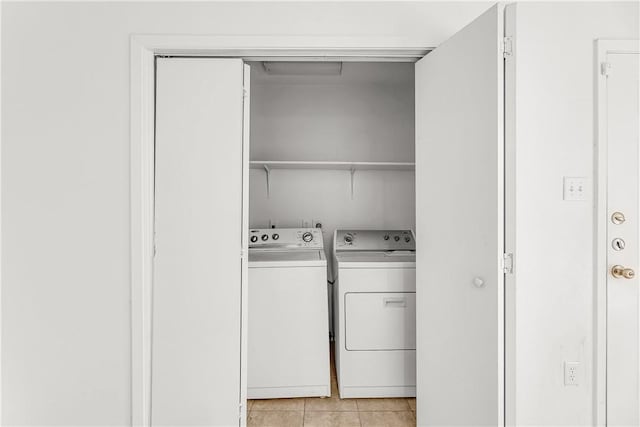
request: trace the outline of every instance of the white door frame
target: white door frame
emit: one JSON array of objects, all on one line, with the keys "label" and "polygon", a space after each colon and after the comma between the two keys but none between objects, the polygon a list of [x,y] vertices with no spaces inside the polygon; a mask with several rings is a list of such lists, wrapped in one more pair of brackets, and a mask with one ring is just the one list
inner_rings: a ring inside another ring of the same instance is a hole
[{"label": "white door frame", "polygon": [[155,35],[132,35],[131,40],[130,108],[131,238],[131,399],[132,426],[150,426],[151,336],[151,304],[153,276],[154,228],[154,166],[155,56],[182,56],[237,57],[249,60],[285,60],[405,62],[414,62],[434,48],[412,47],[407,39],[386,37],[382,38],[328,37],[215,36]]},{"label": "white door frame", "polygon": [[595,336],[595,382],[594,393],[595,423],[600,426],[605,426],[607,422],[606,405],[607,385],[607,280],[608,276],[607,253],[607,226],[608,222],[607,205],[607,155],[608,151],[607,130],[607,121],[606,70],[603,65],[606,61],[607,55],[611,53],[621,53],[636,54],[640,53],[640,40],[597,40],[596,47],[597,105],[597,122],[595,156],[596,177],[595,192],[595,272]]}]

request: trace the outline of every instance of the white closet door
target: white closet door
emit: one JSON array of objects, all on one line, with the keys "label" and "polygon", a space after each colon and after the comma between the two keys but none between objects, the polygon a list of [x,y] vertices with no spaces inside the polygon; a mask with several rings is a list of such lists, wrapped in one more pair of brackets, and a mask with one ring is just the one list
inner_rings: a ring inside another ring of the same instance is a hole
[{"label": "white closet door", "polygon": [[155,212],[156,250],[153,287],[151,424],[155,426],[238,425],[241,390],[241,304],[243,232],[243,176],[248,159],[243,157],[243,63],[241,59],[177,58],[158,58],[157,63],[156,115]]},{"label": "white closet door", "polygon": [[503,172],[503,59],[500,47],[503,37],[503,6],[494,6],[416,64],[416,178],[417,236],[417,407],[418,425],[495,425],[503,423],[503,294],[504,276],[501,263],[503,251]]}]

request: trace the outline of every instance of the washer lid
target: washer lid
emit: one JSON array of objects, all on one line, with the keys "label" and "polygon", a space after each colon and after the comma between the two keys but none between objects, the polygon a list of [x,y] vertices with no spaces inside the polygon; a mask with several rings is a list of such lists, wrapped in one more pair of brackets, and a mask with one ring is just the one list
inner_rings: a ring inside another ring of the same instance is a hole
[{"label": "washer lid", "polygon": [[324,252],[316,250],[305,250],[279,251],[271,250],[267,251],[249,250],[249,261],[275,261],[279,262],[284,261],[319,261],[324,259]]},{"label": "washer lid", "polygon": [[319,266],[326,267],[326,257],[323,250],[300,250],[300,249],[284,251],[276,250],[265,250],[249,249],[249,268],[262,267],[278,268],[285,267],[315,267]]}]

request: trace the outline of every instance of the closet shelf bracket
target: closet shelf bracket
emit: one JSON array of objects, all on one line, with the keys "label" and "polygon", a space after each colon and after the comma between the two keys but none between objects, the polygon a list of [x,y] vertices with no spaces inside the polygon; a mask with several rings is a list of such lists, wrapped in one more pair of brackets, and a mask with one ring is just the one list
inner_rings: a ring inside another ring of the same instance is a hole
[{"label": "closet shelf bracket", "polygon": [[266,174],[267,197],[268,198],[270,198],[271,180],[271,169],[268,165],[264,165],[264,169]]},{"label": "closet shelf bracket", "polygon": [[356,170],[353,166],[350,170],[350,176],[351,194],[351,200],[353,200],[354,196],[354,177]]}]

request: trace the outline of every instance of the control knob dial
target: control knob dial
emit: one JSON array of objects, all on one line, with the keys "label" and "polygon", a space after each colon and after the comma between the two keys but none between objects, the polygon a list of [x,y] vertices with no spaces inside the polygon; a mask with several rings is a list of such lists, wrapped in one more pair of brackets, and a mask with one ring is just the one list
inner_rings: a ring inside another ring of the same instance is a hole
[{"label": "control knob dial", "polygon": [[313,239],[313,234],[310,232],[305,232],[302,236],[302,240],[307,243],[311,242]]}]

